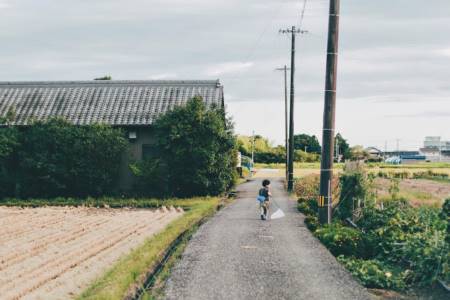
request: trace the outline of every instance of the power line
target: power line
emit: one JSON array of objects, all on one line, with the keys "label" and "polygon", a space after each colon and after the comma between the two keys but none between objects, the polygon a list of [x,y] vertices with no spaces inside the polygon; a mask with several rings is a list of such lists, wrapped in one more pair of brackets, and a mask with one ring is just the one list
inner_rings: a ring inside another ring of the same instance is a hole
[{"label": "power line", "polygon": [[307,0],[304,0],[303,5],[303,7],[301,13],[299,22],[298,27],[300,29],[302,28],[304,17],[305,12],[306,8]]}]

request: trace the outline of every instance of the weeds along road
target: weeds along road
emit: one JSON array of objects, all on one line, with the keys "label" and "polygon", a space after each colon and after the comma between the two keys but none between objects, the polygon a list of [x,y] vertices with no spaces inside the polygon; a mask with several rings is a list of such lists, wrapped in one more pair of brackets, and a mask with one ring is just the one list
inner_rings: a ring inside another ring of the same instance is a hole
[{"label": "weeds along road", "polygon": [[213,218],[201,227],[191,240],[181,260],[177,263],[167,284],[165,292],[166,299],[325,299],[374,299],[371,295],[351,277],[351,276],[304,226],[303,216],[296,211],[296,202],[288,199],[280,179],[272,178],[272,189],[275,200],[286,213],[286,217],[277,220],[261,221],[256,200],[257,192],[261,185],[261,177],[238,186],[238,196],[235,202],[221,211]]}]

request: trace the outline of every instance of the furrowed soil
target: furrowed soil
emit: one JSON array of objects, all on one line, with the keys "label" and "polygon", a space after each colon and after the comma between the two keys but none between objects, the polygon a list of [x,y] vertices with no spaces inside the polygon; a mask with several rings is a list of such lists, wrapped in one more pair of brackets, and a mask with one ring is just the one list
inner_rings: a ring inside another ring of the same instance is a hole
[{"label": "furrowed soil", "polygon": [[0,299],[66,299],[73,298],[82,292],[94,280],[103,274],[117,262],[121,256],[128,254],[132,249],[142,244],[145,240],[161,230],[174,219],[182,215],[182,211],[164,208],[157,210],[135,209],[110,209],[55,207],[33,208],[12,208],[0,207]]}]

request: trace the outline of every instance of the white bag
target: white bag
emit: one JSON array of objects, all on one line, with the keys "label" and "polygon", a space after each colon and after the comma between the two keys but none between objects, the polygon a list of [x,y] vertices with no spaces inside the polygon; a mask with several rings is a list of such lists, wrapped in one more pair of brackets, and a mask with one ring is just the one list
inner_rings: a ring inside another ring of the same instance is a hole
[{"label": "white bag", "polygon": [[276,219],[283,218],[285,215],[283,211],[279,208],[271,215],[271,219]]}]

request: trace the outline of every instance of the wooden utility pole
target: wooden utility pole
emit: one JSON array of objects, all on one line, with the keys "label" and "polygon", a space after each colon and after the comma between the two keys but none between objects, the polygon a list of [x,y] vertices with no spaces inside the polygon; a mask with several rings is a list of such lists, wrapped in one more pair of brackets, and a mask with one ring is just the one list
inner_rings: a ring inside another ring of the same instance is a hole
[{"label": "wooden utility pole", "polygon": [[285,64],[283,68],[277,68],[274,70],[283,71],[284,71],[284,88],[285,108],[285,158],[286,156],[285,163],[285,171],[286,169],[285,175],[287,181],[288,179],[288,168],[289,158],[288,143],[289,145],[288,138],[288,119],[289,121],[288,114],[288,97],[287,76],[287,71],[291,69],[286,66]]},{"label": "wooden utility pole", "polygon": [[289,147],[288,156],[288,183],[287,188],[290,193],[293,189],[294,156],[294,96],[295,88],[294,90],[295,67],[295,38],[297,33],[302,34],[308,32],[296,28],[292,25],[292,29],[280,30],[281,33],[290,33],[292,37],[291,38],[291,61],[290,93],[289,124],[289,136],[288,149]]},{"label": "wooden utility pole", "polygon": [[330,0],[329,25],[328,32],[327,55],[326,76],[324,109],[323,124],[322,149],[320,182],[319,203],[319,221],[323,224],[331,221],[331,213],[332,197],[331,184],[333,173],[333,161],[335,130],[336,89],[337,83],[338,39],[339,41],[339,22],[340,0]]}]

